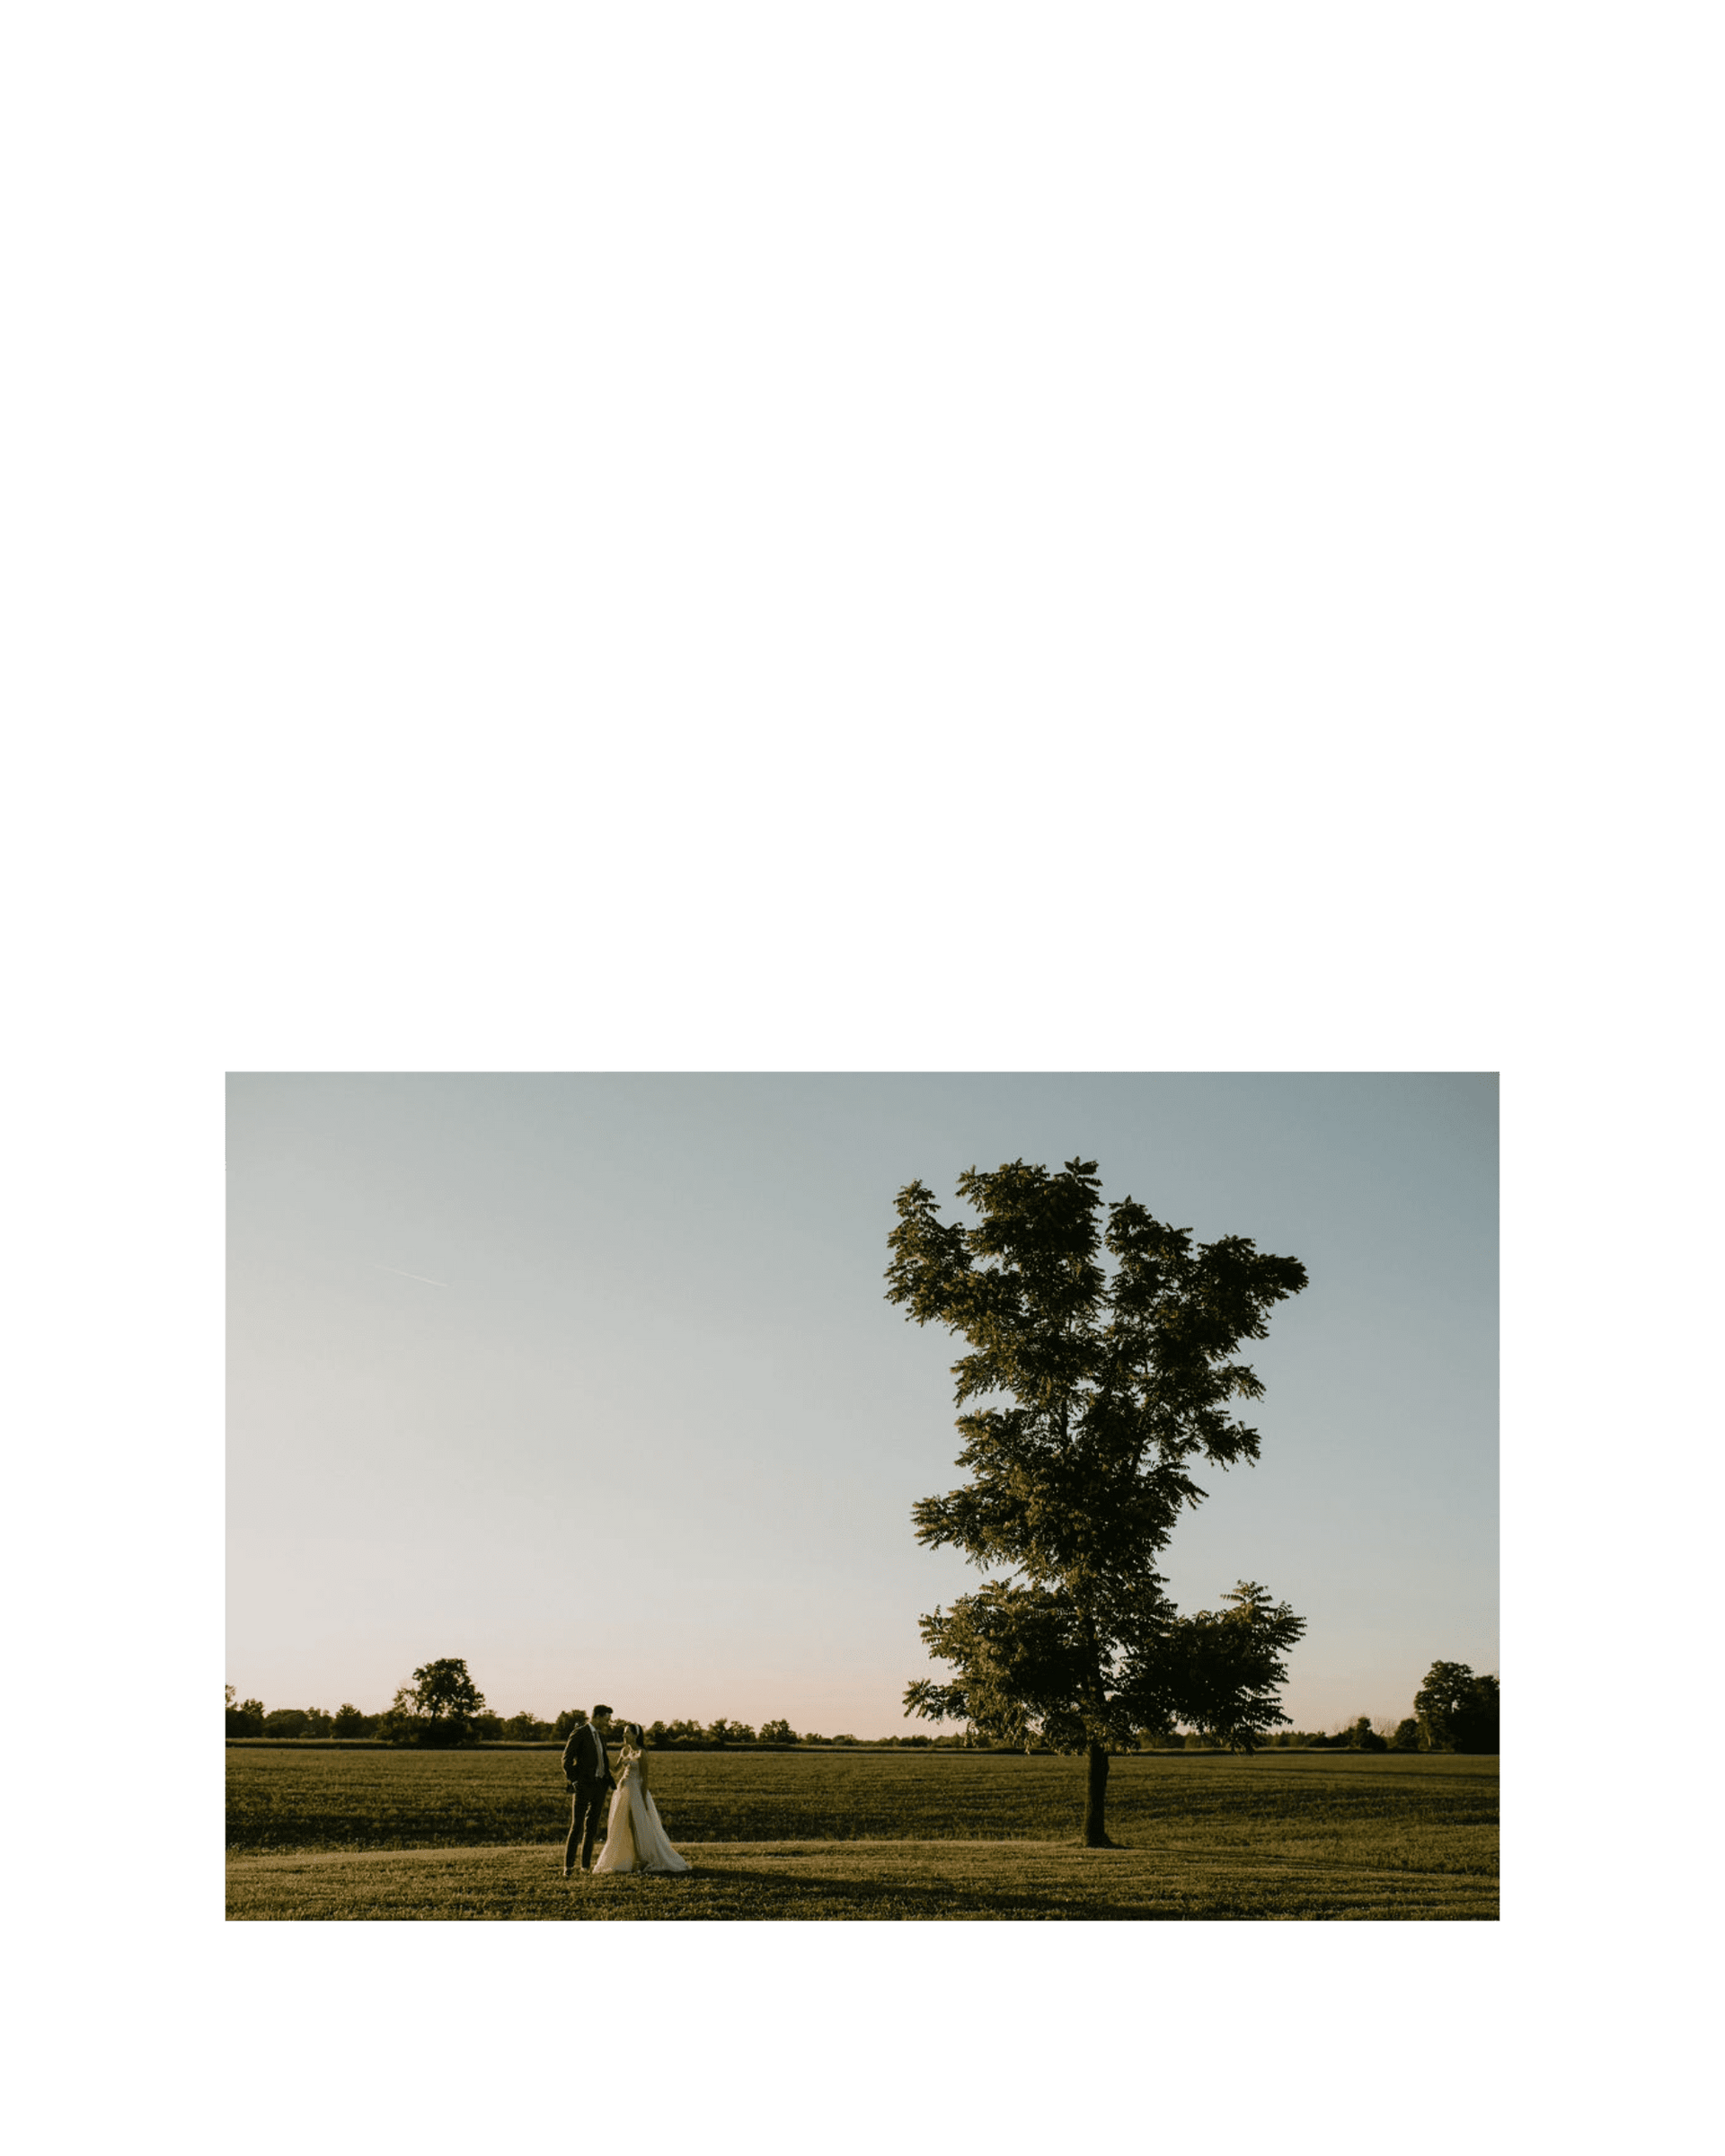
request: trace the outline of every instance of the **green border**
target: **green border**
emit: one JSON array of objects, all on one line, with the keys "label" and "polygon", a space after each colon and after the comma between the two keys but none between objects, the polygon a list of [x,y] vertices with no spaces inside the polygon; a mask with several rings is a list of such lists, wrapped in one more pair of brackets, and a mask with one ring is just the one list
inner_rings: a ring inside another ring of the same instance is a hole
[{"label": "green border", "polygon": [[[1689,9],[407,9],[352,0],[274,14],[206,6],[49,12],[11,38],[12,150],[28,174],[17,361],[25,744],[11,860],[19,1015],[21,1535],[11,1579],[27,1710],[55,1746],[12,1785],[31,1982],[20,2027],[32,2146],[83,2151],[116,2134],[346,2147],[569,2129],[573,2090],[600,2090],[615,2123],[769,2147],[1045,2145],[1050,2134],[1382,2131],[1399,2145],[1618,2147],[1677,2125],[1700,2027],[1679,1935],[1708,1787],[1638,1741],[1706,1717],[1679,1667],[1704,1578],[1703,1401],[1677,1357],[1702,1330],[1699,1062],[1698,438],[1713,390],[1698,276],[1717,16]],[[220,1073],[232,1065],[1500,1066],[1508,1111],[1508,1919],[1496,1928],[222,1929],[209,1863],[220,1531]]]}]

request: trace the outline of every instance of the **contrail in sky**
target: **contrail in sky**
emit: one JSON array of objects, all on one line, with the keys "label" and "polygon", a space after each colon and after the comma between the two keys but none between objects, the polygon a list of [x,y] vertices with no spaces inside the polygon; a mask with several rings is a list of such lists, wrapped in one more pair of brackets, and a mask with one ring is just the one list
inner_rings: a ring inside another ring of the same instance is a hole
[{"label": "contrail in sky", "polygon": [[449,1284],[435,1281],[425,1276],[418,1276],[371,1261],[376,1268],[390,1271],[399,1277],[417,1280],[447,1288]]}]

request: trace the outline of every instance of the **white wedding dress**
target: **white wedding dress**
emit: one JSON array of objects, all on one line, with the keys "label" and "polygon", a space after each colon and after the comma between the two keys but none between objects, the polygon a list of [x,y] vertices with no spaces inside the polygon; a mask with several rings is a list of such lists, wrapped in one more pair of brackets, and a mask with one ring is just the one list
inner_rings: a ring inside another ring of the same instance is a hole
[{"label": "white wedding dress", "polygon": [[682,1874],[692,1869],[668,1841],[647,1784],[645,1763],[639,1752],[624,1751],[622,1772],[611,1801],[606,1842],[592,1868],[594,1874],[643,1869],[653,1872]]}]

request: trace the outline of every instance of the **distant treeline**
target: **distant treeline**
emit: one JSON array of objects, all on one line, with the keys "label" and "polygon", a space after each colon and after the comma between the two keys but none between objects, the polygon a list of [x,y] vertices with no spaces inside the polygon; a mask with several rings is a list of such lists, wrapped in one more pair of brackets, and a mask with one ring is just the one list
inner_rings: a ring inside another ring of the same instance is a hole
[{"label": "distant treeline", "polygon": [[[1265,1748],[1334,1748],[1369,1752],[1428,1751],[1497,1754],[1499,1747],[1499,1679],[1456,1663],[1434,1663],[1414,1701],[1415,1714],[1396,1722],[1361,1716],[1330,1731],[1284,1730],[1262,1739]],[[370,1717],[347,1702],[335,1710],[283,1708],[269,1710],[256,1699],[236,1702],[229,1688],[226,1733],[232,1738],[368,1740],[412,1745],[428,1741],[428,1718],[401,1703]],[[1005,1750],[964,1731],[939,1736],[918,1735],[862,1740],[849,1733],[797,1732],[783,1719],[758,1727],[720,1717],[708,1724],[687,1719],[643,1725],[649,1744],[657,1748],[716,1749],[748,1746],[845,1745],[929,1749]],[[561,1743],[588,1717],[581,1710],[565,1710],[550,1722],[526,1712],[505,1719],[482,1709],[460,1717],[459,1735],[452,1727],[443,1742],[519,1744]],[[1214,1741],[1197,1733],[1141,1737],[1140,1751],[1214,1750]],[[611,1717],[614,1737],[629,1716]]]},{"label": "distant treeline", "polygon": [[[334,1710],[284,1708],[269,1710],[255,1698],[226,1706],[226,1735],[235,1738],[337,1739],[415,1743],[423,1737],[423,1719],[394,1709],[368,1717],[349,1703]],[[649,1745],[658,1748],[715,1748],[750,1745],[774,1746],[880,1744],[944,1748],[964,1747],[967,1740],[962,1733],[937,1737],[920,1736],[863,1740],[847,1732],[830,1736],[813,1731],[799,1733],[785,1720],[765,1722],[758,1729],[727,1717],[704,1725],[695,1720],[657,1721],[643,1726]],[[487,1711],[463,1717],[466,1742],[515,1744],[561,1743],[588,1717],[580,1710],[566,1710],[549,1722],[525,1712],[506,1719]],[[613,1716],[609,1734],[615,1742],[628,1716]]]},{"label": "distant treeline", "polygon": [[1432,1666],[1413,1701],[1414,1714],[1393,1724],[1363,1716],[1331,1733],[1284,1731],[1264,1740],[1274,1748],[1342,1748],[1376,1752],[1446,1752],[1496,1754],[1499,1749],[1499,1680],[1496,1674],[1477,1674],[1466,1665],[1439,1661]]}]

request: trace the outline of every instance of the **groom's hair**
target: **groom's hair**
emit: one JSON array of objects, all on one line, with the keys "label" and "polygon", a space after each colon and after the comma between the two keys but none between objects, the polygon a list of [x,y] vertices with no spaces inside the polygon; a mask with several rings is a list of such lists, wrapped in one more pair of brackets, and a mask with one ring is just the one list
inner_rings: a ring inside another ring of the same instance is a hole
[{"label": "groom's hair", "polygon": [[601,1719],[608,1719],[613,1711],[609,1705],[601,1703],[594,1706],[591,1711],[591,1719],[596,1722]]}]

